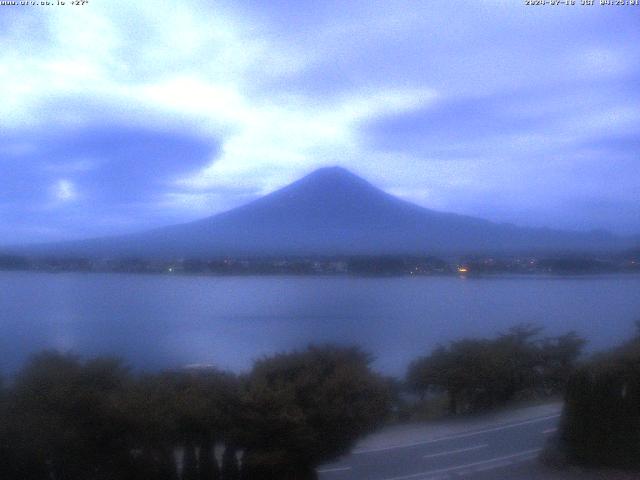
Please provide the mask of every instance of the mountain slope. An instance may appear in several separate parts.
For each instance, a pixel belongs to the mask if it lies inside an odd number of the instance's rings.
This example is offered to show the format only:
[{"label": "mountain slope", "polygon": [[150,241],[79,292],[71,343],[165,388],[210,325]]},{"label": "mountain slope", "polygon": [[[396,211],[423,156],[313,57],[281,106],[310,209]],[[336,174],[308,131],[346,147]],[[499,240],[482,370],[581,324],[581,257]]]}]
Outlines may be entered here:
[{"label": "mountain slope", "polygon": [[167,227],[139,234],[39,246],[40,252],[89,256],[202,257],[216,257],[226,255],[260,255],[411,254],[427,254],[553,250],[592,251],[628,247],[628,241],[605,232],[586,233],[526,228],[494,223],[471,217],[433,211],[401,200],[378,189],[364,180],[339,167],[320,169],[282,189],[236,209],[194,222]]}]

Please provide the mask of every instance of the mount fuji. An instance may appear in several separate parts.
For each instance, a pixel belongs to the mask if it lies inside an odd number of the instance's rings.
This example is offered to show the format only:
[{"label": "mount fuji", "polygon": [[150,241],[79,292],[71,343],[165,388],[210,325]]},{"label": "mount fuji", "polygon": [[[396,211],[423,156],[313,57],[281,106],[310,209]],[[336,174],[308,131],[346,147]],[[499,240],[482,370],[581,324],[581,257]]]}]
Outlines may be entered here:
[{"label": "mount fuji", "polygon": [[212,258],[224,256],[332,255],[407,254],[448,254],[558,251],[583,252],[608,251],[632,247],[634,243],[631,239],[600,231],[580,232],[520,227],[510,224],[501,224],[477,218],[427,209],[392,196],[345,169],[338,167],[328,167],[319,169],[283,188],[235,209],[193,222],[170,226],[135,234],[29,246],[30,253],[101,257],[115,257]]}]

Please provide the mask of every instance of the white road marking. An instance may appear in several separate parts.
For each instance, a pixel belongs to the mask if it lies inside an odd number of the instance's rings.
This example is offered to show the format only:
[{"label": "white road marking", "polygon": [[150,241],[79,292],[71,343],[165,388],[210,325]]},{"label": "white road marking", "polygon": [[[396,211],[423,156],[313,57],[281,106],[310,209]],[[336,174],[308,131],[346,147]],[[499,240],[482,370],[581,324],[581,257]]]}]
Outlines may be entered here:
[{"label": "white road marking", "polygon": [[488,447],[488,444],[481,444],[475,446],[448,451],[439,453],[424,455],[423,458],[433,458],[438,457],[460,453],[469,451],[476,450]]},{"label": "white road marking", "polygon": [[515,463],[513,460],[505,460],[493,463],[487,465],[477,466],[472,469],[470,473],[482,472],[492,470],[498,468],[509,466]]},{"label": "white road marking", "polygon": [[[466,470],[462,470],[455,472],[456,476],[462,476],[467,475],[473,473],[473,471],[472,469],[468,469]],[[429,480],[431,480],[435,477],[429,477]],[[450,477],[447,473],[447,477],[450,478]]]},{"label": "white road marking", "polygon": [[503,430],[529,424],[540,422],[554,418],[558,418],[561,414],[556,414],[532,419],[511,424],[502,425],[495,427],[465,433],[446,436],[435,439],[403,444],[400,444],[384,447],[356,450],[352,452],[352,455],[356,455],[368,453],[372,453],[410,447],[435,443],[443,441],[453,440],[482,434],[492,432]]},{"label": "white road marking", "polygon": [[535,454],[539,453],[543,449],[539,448],[524,451],[513,454],[497,457],[491,459],[455,466],[396,477],[391,477],[383,480],[406,480],[418,478],[427,479],[431,479],[430,475],[439,475],[445,473],[460,471],[464,471],[471,468],[470,472],[477,471],[483,471],[490,470],[494,468],[498,468],[522,461],[526,461],[534,458]]},{"label": "white road marking", "polygon": [[549,434],[553,433],[557,431],[557,428],[548,428],[550,429],[543,430],[542,433],[545,434]]},{"label": "white road marking", "polygon": [[317,470],[317,473],[329,473],[336,472],[347,471],[351,470],[351,467],[336,467],[334,468],[328,468]]}]

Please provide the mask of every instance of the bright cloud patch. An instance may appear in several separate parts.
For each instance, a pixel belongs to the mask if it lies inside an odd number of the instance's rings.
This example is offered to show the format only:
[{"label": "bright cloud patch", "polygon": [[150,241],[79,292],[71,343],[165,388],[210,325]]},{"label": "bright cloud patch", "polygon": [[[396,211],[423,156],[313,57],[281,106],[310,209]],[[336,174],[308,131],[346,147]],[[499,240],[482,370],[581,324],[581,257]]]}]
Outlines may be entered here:
[{"label": "bright cloud patch", "polygon": [[55,184],[54,189],[54,195],[55,199],[61,202],[67,202],[72,201],[77,198],[78,194],[76,190],[75,185],[70,181],[65,179],[61,179]]}]

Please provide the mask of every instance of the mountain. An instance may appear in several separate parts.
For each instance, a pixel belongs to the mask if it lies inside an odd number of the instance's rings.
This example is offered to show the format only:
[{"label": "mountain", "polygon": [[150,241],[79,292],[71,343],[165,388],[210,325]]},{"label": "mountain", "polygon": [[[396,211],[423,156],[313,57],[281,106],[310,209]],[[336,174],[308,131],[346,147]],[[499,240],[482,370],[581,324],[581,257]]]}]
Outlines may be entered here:
[{"label": "mountain", "polygon": [[281,189],[238,208],[193,222],[166,227],[137,234],[43,245],[29,248],[32,253],[102,257],[127,256],[156,257],[196,257],[294,255],[379,254],[455,254],[480,252],[591,251],[618,249],[631,246],[630,240],[604,232],[574,232],[545,229],[523,228],[508,224],[499,224],[472,217],[434,211],[399,199],[375,187],[363,179],[340,167],[330,167],[320,169]]}]

